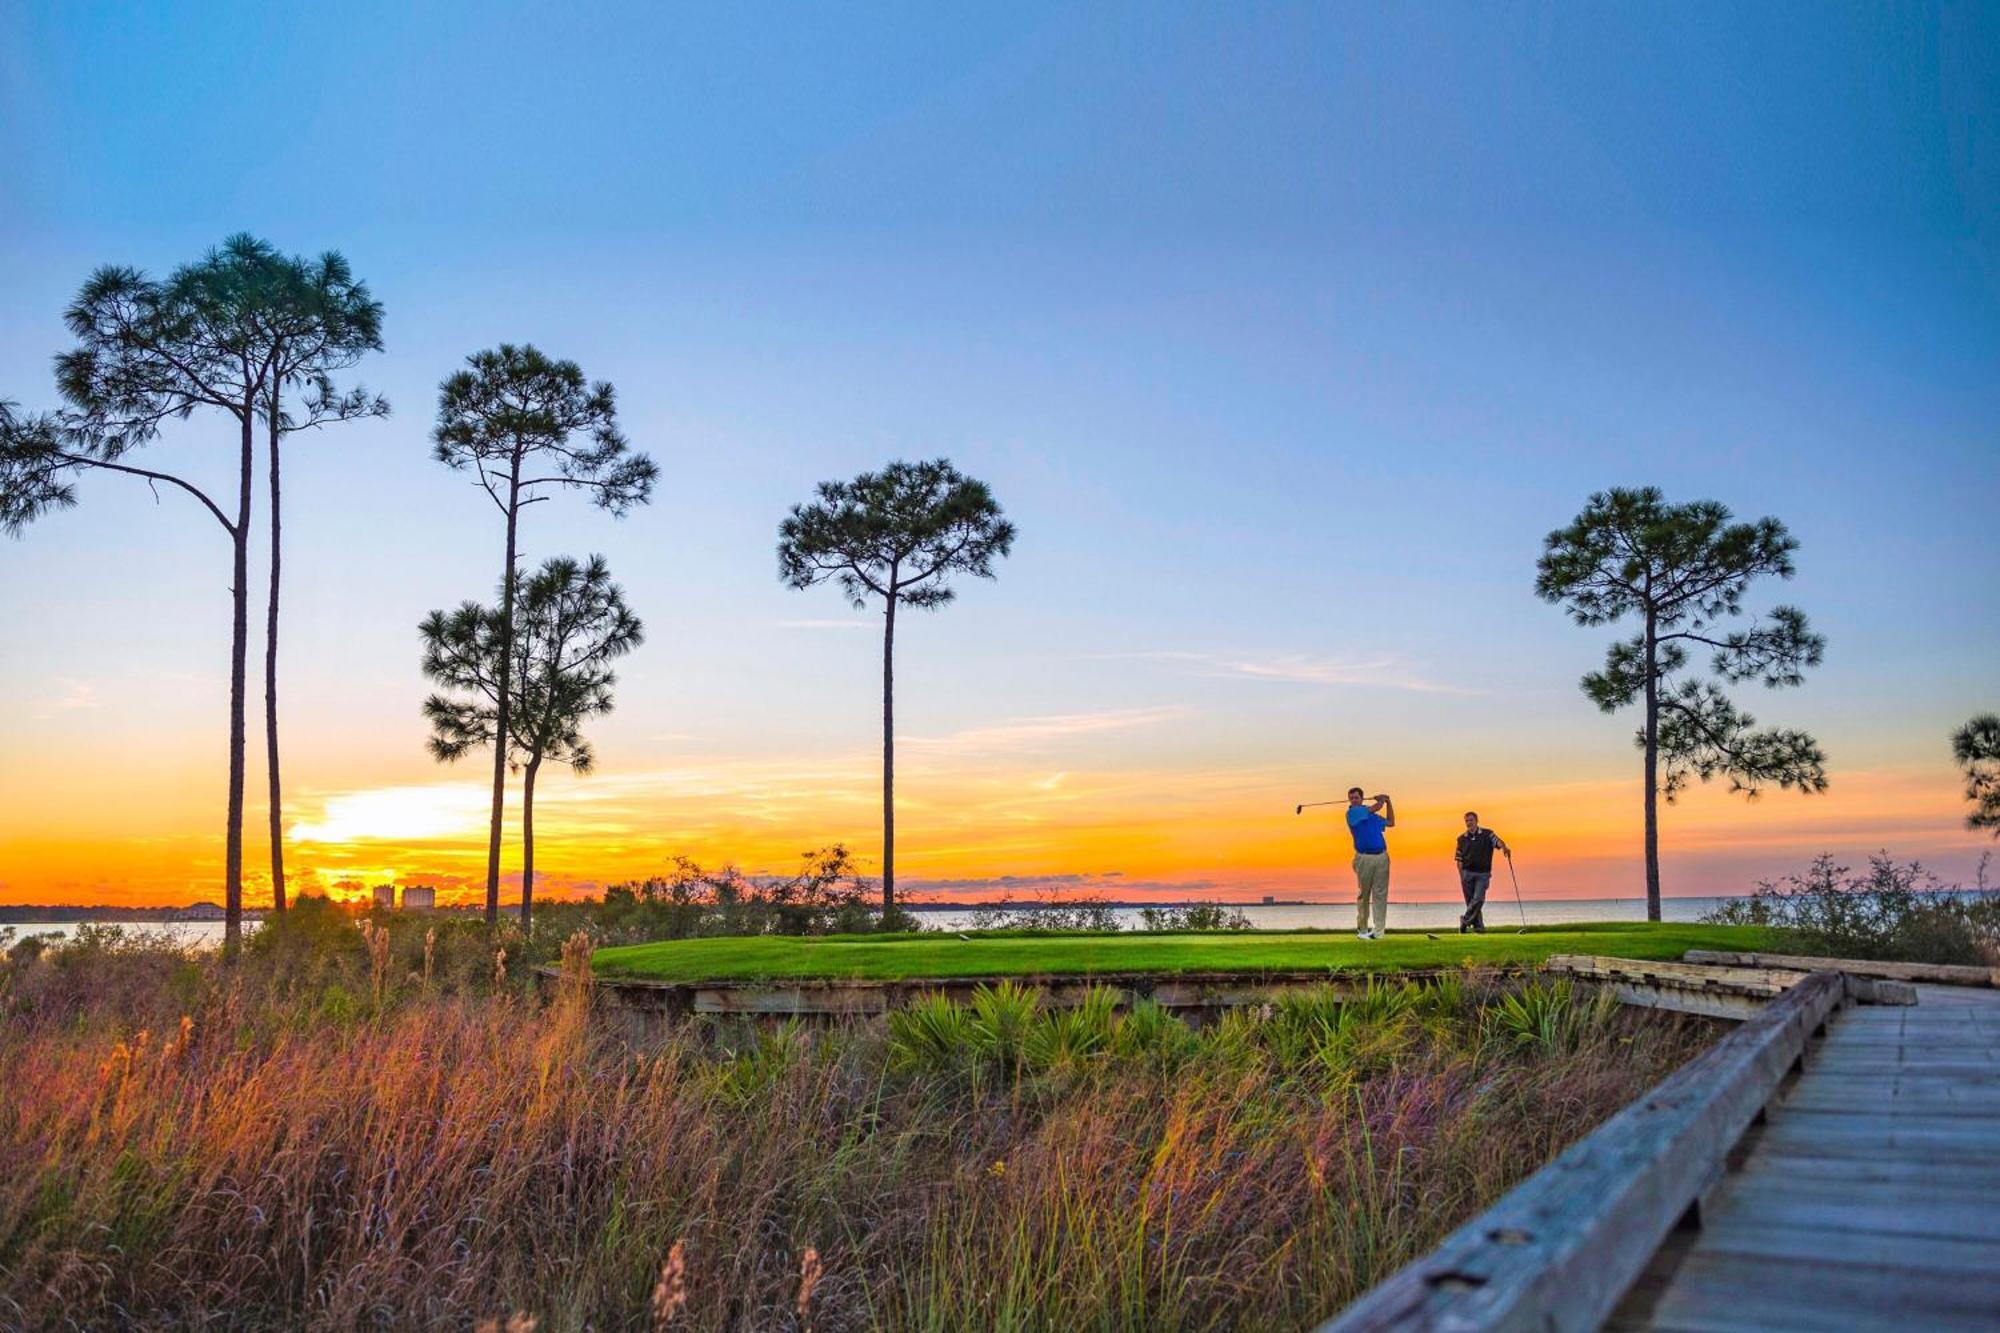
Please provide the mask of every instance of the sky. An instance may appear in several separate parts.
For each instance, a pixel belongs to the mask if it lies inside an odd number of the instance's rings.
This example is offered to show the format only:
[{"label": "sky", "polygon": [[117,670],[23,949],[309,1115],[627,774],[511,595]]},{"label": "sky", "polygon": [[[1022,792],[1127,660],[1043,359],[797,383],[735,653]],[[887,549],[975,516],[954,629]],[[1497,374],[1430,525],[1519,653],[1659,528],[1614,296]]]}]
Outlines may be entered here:
[{"label": "sky", "polygon": [[[1115,897],[1352,898],[1338,811],[1292,812],[1358,784],[1397,796],[1395,898],[1454,898],[1450,844],[1468,807],[1511,840],[1529,897],[1615,897],[1642,893],[1636,716],[1600,714],[1576,688],[1615,631],[1578,629],[1532,593],[1540,541],[1602,487],[1645,484],[1785,521],[1800,542],[1795,580],[1752,590],[1749,607],[1803,606],[1829,646],[1802,689],[1737,692],[1759,721],[1810,729],[1829,756],[1826,794],[1689,792],[1662,817],[1666,893],[1736,893],[1829,851],[1854,865],[1879,848],[1969,883],[1990,840],[1966,831],[1950,730],[2000,703],[2000,8],[1992,5],[872,6],[441,5],[31,4],[0,0],[0,398],[50,409],[64,306],[98,264],[166,272],[240,230],[299,254],[339,249],[386,307],[385,349],[349,375],[390,398],[393,415],[300,439],[287,450],[281,685],[289,865],[299,886],[436,883],[449,900],[483,882],[484,766],[427,755],[416,627],[427,610],[489,595],[504,555],[498,515],[429,453],[438,383],[481,347],[526,340],[616,385],[623,429],[662,469],[653,504],[617,521],[570,495],[528,512],[524,558],[603,553],[648,630],[593,733],[596,773],[544,775],[536,802],[540,888],[575,893],[664,871],[676,855],[772,874],[836,840],[879,867],[879,617],[777,580],[776,524],[817,483],[902,458],[945,456],[989,483],[1020,532],[1012,555],[943,610],[898,622],[898,885],[942,900],[1057,889]],[[177,903],[220,897],[228,672],[228,543],[184,498],[103,474],[83,479],[80,505],[0,542],[0,902]],[[223,485],[233,458],[226,423],[195,417],[147,448],[152,463]],[[247,898],[267,894],[261,744],[251,754]]]}]

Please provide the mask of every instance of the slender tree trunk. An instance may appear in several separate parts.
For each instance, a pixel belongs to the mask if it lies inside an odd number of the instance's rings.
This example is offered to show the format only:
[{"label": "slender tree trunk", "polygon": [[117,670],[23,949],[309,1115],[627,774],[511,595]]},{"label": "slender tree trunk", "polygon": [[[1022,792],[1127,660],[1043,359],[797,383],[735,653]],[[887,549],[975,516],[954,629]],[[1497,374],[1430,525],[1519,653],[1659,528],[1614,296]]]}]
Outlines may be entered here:
[{"label": "slender tree trunk", "polygon": [[895,910],[894,885],[894,734],[893,711],[893,647],[897,593],[893,581],[886,602],[883,665],[883,863],[882,900],[885,926]]},{"label": "slender tree trunk", "polygon": [[1649,610],[1646,621],[1644,651],[1644,669],[1646,673],[1644,711],[1644,846],[1647,910],[1647,920],[1656,922],[1661,919],[1661,894],[1658,839],[1658,692],[1656,627],[1653,615]]},{"label": "slender tree trunk", "polygon": [[529,928],[531,920],[534,867],[534,840],[533,807],[536,779],[541,759],[537,755],[525,765],[523,796],[523,853],[521,921],[524,932]]},{"label": "slender tree trunk", "polygon": [[225,863],[225,956],[234,956],[242,939],[243,812],[245,791],[248,587],[248,540],[253,498],[254,420],[251,401],[244,402],[241,417],[239,500],[234,537],[232,599],[233,604],[228,799]]},{"label": "slender tree trunk", "polygon": [[269,829],[273,907],[281,915],[287,908],[284,856],[277,685],[281,549],[279,392],[274,385],[269,406],[269,455],[270,539],[265,670],[265,699]]},{"label": "slender tree trunk", "polygon": [[490,928],[499,922],[499,887],[503,813],[509,739],[514,585],[517,552],[518,498],[521,462],[518,452],[512,462],[508,495],[505,561],[502,585],[502,620],[494,742],[494,768],[491,800],[487,872],[486,921]]}]

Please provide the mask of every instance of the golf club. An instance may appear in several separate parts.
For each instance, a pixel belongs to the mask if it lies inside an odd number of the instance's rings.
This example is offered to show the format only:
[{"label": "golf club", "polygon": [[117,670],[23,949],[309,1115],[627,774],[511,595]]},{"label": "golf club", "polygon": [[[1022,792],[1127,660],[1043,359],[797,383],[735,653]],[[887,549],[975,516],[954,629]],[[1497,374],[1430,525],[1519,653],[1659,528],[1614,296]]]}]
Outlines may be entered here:
[{"label": "golf club", "polygon": [[1295,814],[1301,814],[1305,808],[1341,804],[1345,804],[1344,800],[1331,800],[1302,803],[1295,807]]},{"label": "golf club", "polygon": [[1505,855],[1517,902],[1517,906],[1521,915],[1521,927],[1516,934],[1525,933],[1527,927],[1524,904],[1522,900],[1518,882],[1518,877],[1515,871],[1511,851]]}]

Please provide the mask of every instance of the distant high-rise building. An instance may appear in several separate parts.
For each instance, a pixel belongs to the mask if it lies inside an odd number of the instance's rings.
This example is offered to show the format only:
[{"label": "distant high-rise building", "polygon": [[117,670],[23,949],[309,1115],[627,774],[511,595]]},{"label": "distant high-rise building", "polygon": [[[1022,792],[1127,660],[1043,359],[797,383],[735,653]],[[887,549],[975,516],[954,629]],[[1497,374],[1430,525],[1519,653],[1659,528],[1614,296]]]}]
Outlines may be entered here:
[{"label": "distant high-rise building", "polygon": [[384,884],[375,886],[373,890],[373,903],[376,908],[384,910],[393,910],[395,905],[395,890],[393,885]]},{"label": "distant high-rise building", "polygon": [[1273,904],[1276,902],[1275,895],[1263,895],[1262,902],[1267,905]]},{"label": "distant high-rise building", "polygon": [[402,908],[407,911],[429,911],[435,908],[435,888],[425,886],[405,887],[402,894]]}]

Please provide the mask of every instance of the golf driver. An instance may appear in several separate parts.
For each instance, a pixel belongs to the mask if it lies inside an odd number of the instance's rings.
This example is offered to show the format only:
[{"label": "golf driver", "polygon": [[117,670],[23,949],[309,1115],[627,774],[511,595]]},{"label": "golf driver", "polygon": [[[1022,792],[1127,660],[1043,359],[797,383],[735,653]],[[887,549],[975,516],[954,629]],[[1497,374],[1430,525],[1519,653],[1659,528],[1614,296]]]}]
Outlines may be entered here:
[{"label": "golf driver", "polygon": [[1344,804],[1345,800],[1331,800],[1302,803],[1295,807],[1295,814],[1302,814],[1304,809],[1321,806]]},{"label": "golf driver", "polygon": [[1517,901],[1517,906],[1521,915],[1521,928],[1517,933],[1525,933],[1527,926],[1524,904],[1522,900],[1518,882],[1518,877],[1515,872],[1511,850],[1505,856]]}]

